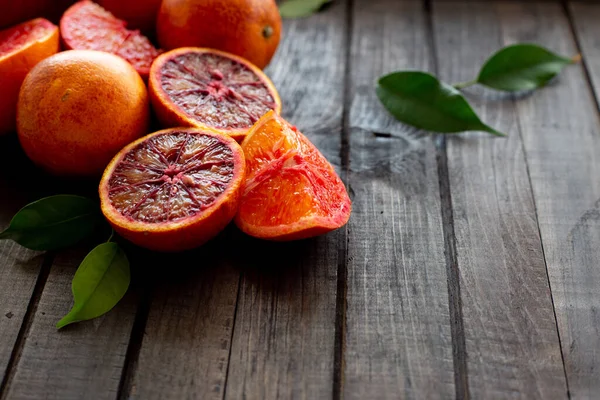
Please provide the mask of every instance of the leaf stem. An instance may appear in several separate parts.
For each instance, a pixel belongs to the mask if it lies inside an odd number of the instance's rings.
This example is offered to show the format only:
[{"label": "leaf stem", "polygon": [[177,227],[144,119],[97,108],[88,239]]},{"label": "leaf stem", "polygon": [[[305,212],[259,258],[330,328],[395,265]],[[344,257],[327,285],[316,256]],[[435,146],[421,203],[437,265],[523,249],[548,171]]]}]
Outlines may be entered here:
[{"label": "leaf stem", "polygon": [[574,64],[581,62],[582,58],[582,55],[580,54],[578,54],[576,55],[571,58],[571,62]]},{"label": "leaf stem", "polygon": [[113,228],[111,228],[111,233],[107,241],[107,243],[111,242],[114,236],[115,232]]},{"label": "leaf stem", "polygon": [[477,79],[469,81],[454,84],[453,87],[458,90],[463,89],[467,87],[472,86],[478,83],[477,80]]}]

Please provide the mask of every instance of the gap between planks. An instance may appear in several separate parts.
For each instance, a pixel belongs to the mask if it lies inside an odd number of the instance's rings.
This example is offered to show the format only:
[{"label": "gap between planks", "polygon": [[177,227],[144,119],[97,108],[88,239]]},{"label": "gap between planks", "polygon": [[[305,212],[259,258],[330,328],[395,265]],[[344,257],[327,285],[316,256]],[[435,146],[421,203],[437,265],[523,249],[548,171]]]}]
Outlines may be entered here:
[{"label": "gap between planks", "polygon": [[561,2],[564,14],[566,15],[573,40],[578,53],[581,58],[580,62],[582,66],[586,81],[587,82],[599,116],[600,118],[600,103],[599,94],[594,89],[594,85],[590,71],[590,68],[586,59],[583,53],[583,48],[575,24],[574,16],[569,7],[569,3],[575,3],[571,0],[562,0]]},{"label": "gap between planks", "polygon": [[5,373],[4,378],[0,384],[0,399],[5,400],[8,395],[8,389],[14,376],[16,367],[20,359],[25,341],[28,335],[46,283],[50,274],[51,267],[54,259],[54,253],[48,253],[44,256],[44,260],[41,267],[28,305],[12,352]]},{"label": "gap between planks", "polygon": [[[343,398],[343,392],[345,365],[344,357],[346,341],[346,324],[348,281],[348,224],[339,236],[338,245],[338,260],[336,306],[336,316],[334,350],[333,400],[339,400]],[[346,0],[346,4],[345,59],[344,91],[343,98],[343,114],[341,136],[341,146],[340,151],[342,180],[345,182],[349,196],[352,191],[348,181],[350,162],[350,115],[351,101],[350,94],[352,71],[351,65],[352,53],[352,43],[354,23],[354,0]]]},{"label": "gap between planks", "polygon": [[143,287],[140,289],[142,292],[140,302],[137,309],[132,329],[130,336],[124,363],[118,388],[116,399],[121,400],[131,399],[133,384],[133,379],[137,370],[138,362],[144,336],[152,302],[152,297],[155,282],[149,287]]},{"label": "gap between planks", "polygon": [[233,343],[234,336],[238,311],[240,300],[240,293],[241,293],[244,276],[244,272],[242,271],[239,276],[237,292],[236,297],[236,302],[233,315],[232,327],[231,330],[229,350],[227,360],[227,366],[224,380],[223,389],[223,394],[222,399],[226,399],[228,378],[229,378],[231,359],[232,355]]},{"label": "gap between planks", "polygon": [[[456,237],[454,229],[454,221],[448,164],[447,150],[446,143],[448,139],[444,136],[440,136],[436,143],[440,200],[446,262],[448,296],[454,372],[456,399],[466,400],[470,399],[467,364],[466,343],[460,286],[460,274],[458,264],[456,246]],[[423,4],[426,16],[428,42],[433,69],[437,75],[439,70],[437,60],[437,50],[434,32],[432,8],[432,0],[424,0]]]}]

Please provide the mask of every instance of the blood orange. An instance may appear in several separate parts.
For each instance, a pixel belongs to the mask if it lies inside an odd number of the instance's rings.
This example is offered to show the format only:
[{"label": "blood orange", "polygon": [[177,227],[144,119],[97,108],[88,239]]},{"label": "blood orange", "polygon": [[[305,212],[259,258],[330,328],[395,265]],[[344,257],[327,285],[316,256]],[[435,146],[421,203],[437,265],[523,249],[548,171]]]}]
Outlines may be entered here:
[{"label": "blood orange", "polygon": [[160,122],[165,126],[193,126],[201,128],[210,128],[233,137],[238,141],[244,138],[247,132],[257,120],[269,110],[281,111],[281,102],[278,94],[272,83],[262,71],[246,60],[231,54],[210,49],[194,48],[181,48],[160,55],[153,64],[150,72],[149,83],[150,98]]},{"label": "blood orange", "polygon": [[245,160],[240,146],[232,138],[213,132],[192,128],[175,128],[160,131],[142,138],[126,147],[111,161],[102,178],[99,189],[102,211],[115,230],[125,238],[140,246],[156,251],[181,251],[199,246],[219,233],[232,219],[238,207],[240,191],[245,175]]},{"label": "blood orange", "polygon": [[105,52],[85,50],[72,50],[56,54],[37,64],[25,78],[20,91],[17,109],[17,129],[20,142],[27,156],[35,163],[53,174],[64,176],[99,177],[115,154],[127,144],[147,134],[150,120],[150,110],[147,91],[143,81],[133,67],[122,58]]},{"label": "blood orange", "polygon": [[159,44],[168,50],[183,47],[207,47],[229,52],[245,58],[261,69],[268,65],[278,46],[281,34],[281,18],[275,0],[163,0],[159,10],[156,22],[157,26],[157,37]]},{"label": "blood orange", "polygon": [[351,203],[343,183],[327,160],[310,141],[295,128],[273,112],[269,112],[256,123],[242,144],[243,150],[247,160],[247,178],[244,186],[239,211],[234,221],[242,231],[254,237],[281,241],[301,239],[319,235],[340,228],[348,221],[351,211]]},{"label": "blood orange", "polygon": [[0,135],[16,131],[16,108],[20,87],[27,74],[37,63],[59,51],[59,40],[58,27],[44,19],[38,18],[5,30],[0,31]]},{"label": "blood orange", "polygon": [[99,5],[88,0],[83,0],[70,7],[61,18],[60,29],[62,39],[67,49],[92,50],[103,51],[115,54],[125,59],[132,64],[142,77],[146,81],[152,61],[158,56],[159,52],[146,37],[136,30],[128,30],[124,21],[118,19]]}]

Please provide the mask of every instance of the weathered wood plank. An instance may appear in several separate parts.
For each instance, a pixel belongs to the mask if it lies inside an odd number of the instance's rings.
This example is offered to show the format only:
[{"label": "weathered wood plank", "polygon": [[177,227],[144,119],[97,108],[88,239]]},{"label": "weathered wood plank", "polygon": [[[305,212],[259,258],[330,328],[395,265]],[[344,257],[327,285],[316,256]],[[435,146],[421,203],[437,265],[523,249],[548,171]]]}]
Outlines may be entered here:
[{"label": "weathered wood plank", "polygon": [[59,400],[90,398],[99,399],[115,399],[118,390],[137,303],[134,293],[128,294],[111,312],[93,321],[73,325],[58,331],[55,327],[56,322],[67,313],[72,305],[71,282],[78,264],[87,253],[83,248],[59,254],[55,259],[32,320],[30,328],[7,388],[7,399],[55,399]]},{"label": "weathered wood plank", "polygon": [[353,215],[350,221],[348,244],[348,275],[345,356],[343,383],[343,396],[348,399],[411,398],[451,398],[455,394],[446,266],[435,146],[430,136],[417,134],[391,118],[377,100],[374,89],[375,82],[380,75],[399,69],[431,69],[430,49],[423,6],[420,2],[391,0],[355,1],[350,81],[351,105],[349,116],[350,132],[350,163],[349,184],[354,195]]},{"label": "weathered wood plank", "polygon": [[[243,277],[235,326],[226,392],[227,399],[252,398],[262,399],[283,398],[298,398],[313,399],[330,398],[333,392],[336,324],[336,294],[339,251],[345,240],[345,229],[319,238],[288,244],[263,243],[243,239],[238,265],[242,269]],[[305,19],[285,21],[284,39],[276,58],[268,71],[282,96],[284,117],[299,127],[339,170],[346,52],[346,1],[337,1],[324,12]]]},{"label": "weathered wood plank", "polygon": [[153,255],[154,260],[149,266],[156,281],[139,355],[134,365],[131,388],[125,388],[122,398],[141,399],[221,399],[223,395],[240,272],[232,268],[231,253],[232,240],[226,232],[202,248],[195,251],[177,255]]},{"label": "weathered wood plank", "polygon": [[[600,290],[600,245],[600,143],[600,120],[582,65],[568,67],[556,83],[531,96],[520,99],[516,103],[532,185],[559,329],[569,388],[572,398],[597,398],[600,391]],[[535,3],[503,3],[496,14],[500,20],[504,42],[511,43],[524,41],[541,43],[563,54],[572,55],[577,53],[570,26],[561,4]]]},{"label": "weathered wood plank", "polygon": [[[44,255],[25,249],[11,241],[0,241],[0,383],[4,380],[5,374],[25,316],[40,270]],[[0,171],[7,171],[0,174],[0,231],[5,229],[16,212],[31,199],[26,180],[29,175],[23,171],[26,167],[26,162],[23,155],[18,150],[18,141],[12,137],[5,137],[0,139]],[[21,177],[13,175],[12,171],[21,171]]]},{"label": "weathered wood plank", "polygon": [[[49,273],[46,269],[39,286],[36,301],[31,307],[29,318],[21,332],[22,337],[14,354],[12,368],[6,377],[3,398],[33,398],[78,399],[91,394],[96,398],[114,398],[118,388],[137,302],[135,294],[131,294],[105,317],[92,322],[83,323],[57,331],[55,327],[56,322],[69,311],[72,305],[71,283],[75,270],[89,249],[81,248],[61,253],[54,258]],[[28,202],[56,193],[73,193],[73,183],[46,176],[24,158],[15,138],[12,142],[1,150],[8,153],[1,160],[9,162],[3,171],[19,170],[19,175],[6,174],[0,177],[1,185],[6,185],[7,190],[2,197],[1,218],[7,221],[16,210]],[[24,250],[11,243],[2,243],[3,248],[11,248],[14,253],[5,253],[9,257],[24,260],[3,262],[1,267],[8,275],[0,281],[0,285],[8,289],[0,291],[0,300],[7,296],[8,301],[0,303],[0,309],[6,306],[15,307],[12,318],[21,324],[44,255]],[[95,191],[94,185],[77,185],[75,191],[92,197]],[[0,347],[13,346],[16,341],[2,332]],[[8,327],[7,334],[14,336],[20,327]],[[33,187],[31,181],[37,182]]]},{"label": "weathered wood plank", "polygon": [[[493,138],[485,134],[471,133],[449,138],[447,146],[449,178],[452,200],[465,331],[469,390],[472,398],[566,398],[567,390],[551,296],[531,188],[512,96],[472,87],[466,91],[473,106],[486,121],[510,136],[504,139]],[[448,82],[461,82],[474,79],[486,58],[501,47],[503,42],[495,3],[443,2],[433,3],[433,26],[440,78]]]},{"label": "weathered wood plank", "polygon": [[575,30],[582,54],[596,95],[596,99],[600,99],[600,24],[597,23],[600,21],[600,4],[593,2],[571,1],[569,4],[569,11],[572,18],[572,24]]}]

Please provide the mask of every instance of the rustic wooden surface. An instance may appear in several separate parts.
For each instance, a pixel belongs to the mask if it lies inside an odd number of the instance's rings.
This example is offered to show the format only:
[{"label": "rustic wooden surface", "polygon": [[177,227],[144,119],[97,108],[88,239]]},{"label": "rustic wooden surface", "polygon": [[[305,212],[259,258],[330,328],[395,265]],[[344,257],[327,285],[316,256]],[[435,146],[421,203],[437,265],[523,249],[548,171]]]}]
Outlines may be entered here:
[{"label": "rustic wooden surface", "polygon": [[[321,149],[346,182],[353,201],[353,214],[347,227],[318,239],[277,245],[247,238],[232,226],[204,248],[178,255],[158,255],[130,248],[134,280],[126,298],[106,316],[57,331],[53,325],[71,308],[70,280],[90,245],[50,255],[29,251],[12,242],[0,242],[0,399],[449,399],[566,399],[600,399],[600,124],[598,102],[600,91],[600,3],[585,1],[337,0],[315,17],[285,22],[284,39],[268,72],[281,92],[285,115]],[[413,130],[393,120],[378,102],[373,90],[377,77],[397,69],[430,70],[451,83],[471,79],[487,56],[499,47],[516,42],[536,42],[565,55],[583,54],[583,63],[568,67],[558,80],[536,93],[512,96],[478,88],[464,90],[482,119],[510,135],[505,140],[474,132],[444,139]],[[69,190],[71,184],[41,177],[19,151],[16,139],[3,137],[0,146],[0,230],[22,205],[45,194]]]},{"label": "rustic wooden surface", "polygon": [[[517,393],[524,398],[564,398],[567,392],[549,286],[518,119],[513,98],[501,93],[473,88],[466,91],[472,103],[485,119],[510,136],[501,140],[478,133],[468,133],[448,140],[448,169],[461,289],[466,347],[469,391],[473,398],[505,398]],[[464,82],[475,76],[487,56],[508,43],[502,37],[502,29],[511,29],[516,19],[498,20],[498,14],[505,9],[504,4],[449,2],[435,2],[433,6],[434,36],[440,78],[450,82]]]},{"label": "rustic wooden surface", "polygon": [[353,215],[349,223],[344,367],[342,371],[343,397],[360,399],[386,397],[393,393],[402,398],[446,398],[454,394],[454,380],[450,321],[439,187],[434,143],[430,136],[418,134],[393,120],[378,102],[373,87],[377,78],[396,69],[431,69],[431,54],[428,50],[426,17],[420,3],[389,0],[374,0],[354,3],[349,82],[348,132],[350,145],[350,170],[347,181],[354,198]]}]

